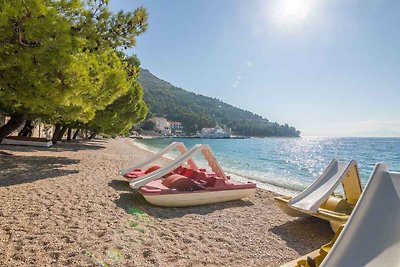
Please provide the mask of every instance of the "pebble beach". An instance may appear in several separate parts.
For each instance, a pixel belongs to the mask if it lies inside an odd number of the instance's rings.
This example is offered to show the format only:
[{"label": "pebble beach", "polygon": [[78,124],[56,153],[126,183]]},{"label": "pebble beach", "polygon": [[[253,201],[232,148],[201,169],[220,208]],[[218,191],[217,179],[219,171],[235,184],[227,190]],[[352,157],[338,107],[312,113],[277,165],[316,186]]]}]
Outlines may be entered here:
[{"label": "pebble beach", "polygon": [[328,223],[314,218],[292,218],[282,213],[275,205],[273,199],[276,194],[259,188],[254,197],[237,201],[187,208],[164,208],[152,206],[145,201],[142,196],[130,188],[127,181],[117,174],[118,169],[138,163],[151,156],[151,152],[138,148],[130,138],[65,141],[50,148],[43,148],[1,145],[0,150],[13,155],[0,154],[0,266],[278,266],[313,251],[329,241],[334,235]]}]

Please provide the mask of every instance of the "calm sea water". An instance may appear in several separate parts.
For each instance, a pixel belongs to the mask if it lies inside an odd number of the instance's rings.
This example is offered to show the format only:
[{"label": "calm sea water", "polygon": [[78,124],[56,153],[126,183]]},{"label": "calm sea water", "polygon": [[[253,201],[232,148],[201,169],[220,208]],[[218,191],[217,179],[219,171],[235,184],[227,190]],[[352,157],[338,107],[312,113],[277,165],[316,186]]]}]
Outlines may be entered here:
[{"label": "calm sea water", "polygon": [[[336,138],[314,137],[303,137],[301,138],[261,138],[239,139],[180,139],[176,138],[139,140],[135,141],[142,147],[155,152],[160,150],[174,141],[182,141],[189,148],[198,143],[206,143],[210,144],[224,170],[235,179],[242,181],[251,180],[257,182],[258,186],[281,193],[292,194],[305,188],[313,182],[334,157],[345,162],[353,159],[357,160],[363,185],[365,185],[376,162],[387,162],[391,171],[400,171],[400,138]],[[200,157],[196,157],[202,167],[207,165]],[[178,154],[173,153],[167,156],[174,157]]]}]

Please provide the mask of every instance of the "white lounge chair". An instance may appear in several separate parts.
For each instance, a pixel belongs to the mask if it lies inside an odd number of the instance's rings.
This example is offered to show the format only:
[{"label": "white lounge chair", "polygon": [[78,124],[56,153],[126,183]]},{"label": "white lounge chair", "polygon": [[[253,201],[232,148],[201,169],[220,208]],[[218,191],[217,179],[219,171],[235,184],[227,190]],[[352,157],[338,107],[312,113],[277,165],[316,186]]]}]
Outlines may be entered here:
[{"label": "white lounge chair", "polygon": [[349,219],[347,223],[329,253],[323,261],[321,266],[329,267],[334,266],[352,266],[356,267],[367,266],[371,267],[392,266],[400,266],[400,172],[389,172],[386,164],[381,163],[376,165],[371,177]]},{"label": "white lounge chair", "polygon": [[[354,159],[346,164],[334,159],[316,181],[306,189],[298,195],[292,198],[288,197],[276,197],[275,200],[279,207],[286,213],[291,216],[298,217],[305,217],[311,215],[330,221],[332,228],[335,232],[340,226],[346,222],[362,191],[358,170],[357,163]],[[333,196],[334,192],[341,183],[343,187],[344,194],[344,198]]]},{"label": "white lounge chair", "polygon": [[[125,175],[136,169],[140,169],[150,164],[163,157],[167,153],[176,149],[182,154],[186,153],[188,151],[184,143],[180,142],[172,142],[172,143],[156,154],[147,160],[144,161],[136,165],[123,169],[121,169],[118,173],[124,176]],[[191,159],[191,158],[187,160],[188,165],[192,168],[194,169],[198,169],[198,168],[195,162]]]}]

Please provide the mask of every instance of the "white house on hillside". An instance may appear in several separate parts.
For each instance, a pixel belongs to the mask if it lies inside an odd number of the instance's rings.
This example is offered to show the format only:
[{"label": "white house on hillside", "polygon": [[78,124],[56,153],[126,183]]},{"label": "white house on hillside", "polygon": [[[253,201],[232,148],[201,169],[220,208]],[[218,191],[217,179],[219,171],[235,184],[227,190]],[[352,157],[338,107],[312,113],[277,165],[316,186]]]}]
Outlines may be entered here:
[{"label": "white house on hillside", "polygon": [[226,131],[223,129],[217,126],[216,128],[202,128],[201,132],[197,133],[196,137],[203,138],[208,138],[213,139],[213,138],[217,139],[230,138],[231,136],[230,132]]},{"label": "white house on hillside", "polygon": [[170,122],[170,125],[172,133],[182,133],[183,129],[182,123],[180,122],[173,121],[175,122]]},{"label": "white house on hillside", "polygon": [[163,117],[154,117],[150,120],[153,121],[155,124],[156,130],[160,131],[163,135],[171,134],[171,126],[167,119]]}]

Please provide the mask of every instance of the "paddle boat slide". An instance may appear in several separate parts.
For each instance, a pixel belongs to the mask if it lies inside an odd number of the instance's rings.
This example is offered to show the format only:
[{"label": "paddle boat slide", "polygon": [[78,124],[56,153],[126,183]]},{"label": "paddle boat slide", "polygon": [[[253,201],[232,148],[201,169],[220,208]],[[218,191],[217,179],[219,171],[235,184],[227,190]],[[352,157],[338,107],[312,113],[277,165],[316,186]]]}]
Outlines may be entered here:
[{"label": "paddle boat slide", "polygon": [[370,267],[393,266],[400,266],[400,172],[389,172],[386,164],[380,163],[376,165],[371,177],[364,191],[353,212],[343,230],[325,259],[322,263],[322,267],[339,266],[363,266]]},{"label": "paddle boat slide", "polygon": [[[225,173],[217,161],[209,145],[198,144],[175,159],[166,165],[137,177],[132,179],[129,186],[143,195],[146,200],[153,205],[167,207],[175,207],[192,206],[215,203],[240,199],[251,196],[255,193],[256,187],[255,183],[242,183],[231,180]],[[210,166],[212,173],[207,171],[189,163],[190,162],[194,163],[193,156],[197,153],[201,153]],[[159,158],[166,149],[151,158],[155,160]],[[145,164],[141,163],[140,166],[145,166],[152,162],[150,158]],[[127,169],[121,172],[126,174],[131,169]],[[189,162],[188,167],[183,166],[185,162]]]},{"label": "paddle boat slide", "polygon": [[[177,150],[179,151],[181,155],[187,152],[187,149],[183,142],[173,142],[172,143],[156,154],[147,160],[144,161],[136,165],[123,169],[122,169],[118,172],[130,181],[153,171],[161,167],[159,166],[153,166],[147,169],[146,171],[142,170],[143,168],[144,167],[150,164],[163,157],[168,153],[176,149]],[[192,169],[198,169],[198,168],[195,162],[191,159],[189,159],[187,163]]]},{"label": "paddle boat slide", "polygon": [[364,267],[400,266],[400,172],[389,172],[386,164],[378,163],[375,167],[369,180],[353,211],[346,224],[340,227],[331,242],[323,246],[319,249],[289,263],[283,265],[280,267],[306,267],[317,266],[326,267],[341,266]]},{"label": "paddle boat slide", "polygon": [[[280,209],[290,216],[299,217],[315,216],[329,221],[334,232],[348,220],[350,214],[362,191],[357,164],[354,159],[347,164],[334,159],[315,182],[298,195],[292,198],[283,196],[275,198],[276,203]],[[338,197],[333,195],[334,191],[341,183],[344,193],[344,197]]]}]

